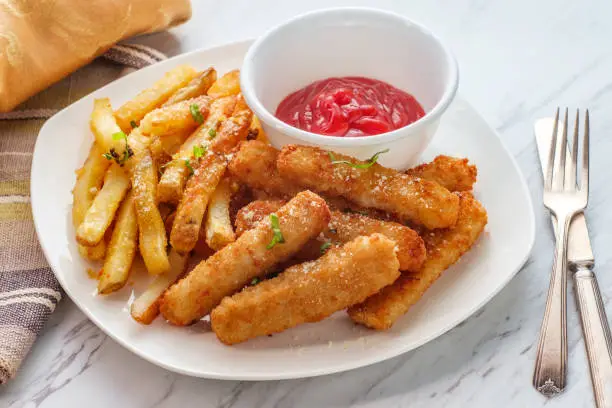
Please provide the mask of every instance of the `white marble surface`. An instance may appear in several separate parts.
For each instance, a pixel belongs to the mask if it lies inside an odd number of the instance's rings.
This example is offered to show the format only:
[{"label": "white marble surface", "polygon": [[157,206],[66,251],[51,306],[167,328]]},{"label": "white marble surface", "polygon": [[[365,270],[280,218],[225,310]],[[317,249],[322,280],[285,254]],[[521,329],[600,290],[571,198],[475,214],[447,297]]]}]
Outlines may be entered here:
[{"label": "white marble surface", "polygon": [[336,375],[302,380],[263,382],[237,382],[194,379],[169,372],[135,356],[104,335],[67,299],[61,303],[14,381],[0,389],[0,407],[193,407],[443,407],[448,406],[503,407],[593,407],[591,387],[580,328],[571,293],[569,307],[569,379],[565,394],[549,401],[530,388],[535,343],[541,320],[552,256],[552,237],[546,216],[540,205],[541,183],[532,131],[532,120],[552,113],[556,104],[592,109],[592,192],[588,215],[599,277],[607,306],[612,289],[612,258],[607,250],[612,242],[612,191],[604,174],[610,174],[605,162],[612,153],[612,139],[605,133],[612,130],[612,94],[611,1],[515,0],[344,1],[314,0],[305,1],[237,0],[214,1],[194,0],[194,19],[171,32],[138,39],[171,54],[257,36],[270,26],[304,11],[334,5],[369,5],[400,12],[430,26],[453,47],[461,67],[461,92],[499,132],[527,178],[536,208],[538,234],[533,254],[523,269],[507,287],[478,313],[450,332],[413,352],[376,365]]}]

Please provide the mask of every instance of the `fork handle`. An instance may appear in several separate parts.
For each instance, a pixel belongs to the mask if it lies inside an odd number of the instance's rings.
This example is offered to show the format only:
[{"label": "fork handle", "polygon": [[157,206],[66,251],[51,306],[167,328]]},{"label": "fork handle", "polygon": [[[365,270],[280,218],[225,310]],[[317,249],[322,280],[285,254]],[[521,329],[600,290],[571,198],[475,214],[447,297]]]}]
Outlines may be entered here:
[{"label": "fork handle", "polygon": [[567,322],[566,318],[567,304],[566,298],[567,286],[567,272],[566,274],[568,232],[572,214],[556,214],[558,237],[556,244],[551,276],[551,280],[547,297],[545,313],[540,332],[533,379],[533,386],[541,393],[548,397],[561,393],[565,389],[566,379],[567,353]]},{"label": "fork handle", "polygon": [[587,268],[579,268],[574,274],[574,279],[577,302],[581,318],[587,353],[597,408],[612,408],[612,337],[598,283],[593,271]]}]

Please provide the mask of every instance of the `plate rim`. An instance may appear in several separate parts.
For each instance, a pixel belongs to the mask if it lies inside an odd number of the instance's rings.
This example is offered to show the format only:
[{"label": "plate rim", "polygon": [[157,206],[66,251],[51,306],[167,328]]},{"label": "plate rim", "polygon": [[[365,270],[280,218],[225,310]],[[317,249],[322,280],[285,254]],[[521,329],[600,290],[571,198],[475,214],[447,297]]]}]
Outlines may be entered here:
[{"label": "plate rim", "polygon": [[[156,358],[148,352],[141,350],[130,342],[122,339],[106,327],[89,308],[81,305],[76,294],[71,293],[65,280],[57,270],[62,269],[52,260],[51,251],[43,240],[36,214],[40,202],[37,198],[37,184],[31,176],[38,173],[39,157],[42,153],[40,147],[41,141],[40,136],[49,124],[62,118],[66,111],[77,103],[81,103],[93,93],[101,92],[118,80],[134,74],[140,74],[150,66],[116,79],[67,106],[45,122],[38,133],[34,148],[30,170],[30,191],[33,222],[38,240],[46,260],[65,293],[86,317],[108,336],[120,345],[144,360],[170,371],[193,377],[222,380],[247,381],[265,381],[307,378],[343,372],[379,363],[417,349],[446,333],[471,317],[501,291],[516,275],[522,268],[531,254],[535,243],[536,225],[532,198],[525,178],[514,156],[505,145],[496,129],[490,125],[474,107],[458,93],[454,102],[461,101],[484,123],[494,135],[500,147],[509,158],[519,178],[522,196],[526,197],[528,212],[526,220],[529,226],[527,249],[523,257],[514,267],[512,272],[504,279],[499,281],[495,288],[486,295],[466,316],[455,319],[423,339],[418,346],[410,345],[389,349],[380,349],[368,358],[336,365],[330,368],[310,369],[304,371],[294,370],[289,373],[260,373],[230,375],[216,372],[212,370],[196,371],[169,364]],[[231,47],[246,46],[253,43],[254,39],[247,39],[202,48],[168,58],[165,62],[205,52]]]}]

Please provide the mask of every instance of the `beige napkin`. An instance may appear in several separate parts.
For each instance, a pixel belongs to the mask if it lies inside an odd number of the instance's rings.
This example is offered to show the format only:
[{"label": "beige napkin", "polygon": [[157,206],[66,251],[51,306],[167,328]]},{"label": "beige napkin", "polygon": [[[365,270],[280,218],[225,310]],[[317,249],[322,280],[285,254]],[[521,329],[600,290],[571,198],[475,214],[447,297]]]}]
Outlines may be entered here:
[{"label": "beige napkin", "polygon": [[59,80],[104,52],[117,42],[130,36],[162,30],[185,21],[191,17],[190,0],[0,0],[0,112],[6,112],[36,93]]}]

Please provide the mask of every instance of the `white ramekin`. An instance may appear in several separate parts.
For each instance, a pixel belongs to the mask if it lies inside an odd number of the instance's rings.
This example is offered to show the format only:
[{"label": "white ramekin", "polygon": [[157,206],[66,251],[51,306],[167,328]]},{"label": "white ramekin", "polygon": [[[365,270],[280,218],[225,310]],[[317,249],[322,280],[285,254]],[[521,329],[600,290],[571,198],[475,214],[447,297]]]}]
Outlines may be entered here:
[{"label": "white ramekin", "polygon": [[[402,16],[381,10],[362,8],[332,8],[308,13],[294,18],[268,31],[251,46],[244,60],[241,72],[241,89],[247,103],[260,119],[272,145],[279,148],[287,144],[299,144],[316,145],[363,159],[368,158],[378,151],[389,149],[388,153],[381,155],[378,161],[383,165],[399,169],[407,168],[415,162],[430,142],[438,126],[440,118],[454,98],[458,85],[458,70],[456,61],[450,51],[437,37],[424,27]],[[317,80],[339,76],[363,76],[385,81],[415,96],[425,109],[426,115],[412,124],[385,134],[365,137],[334,137],[320,135],[295,128],[276,118],[274,114],[279,103],[289,94]]]}]

